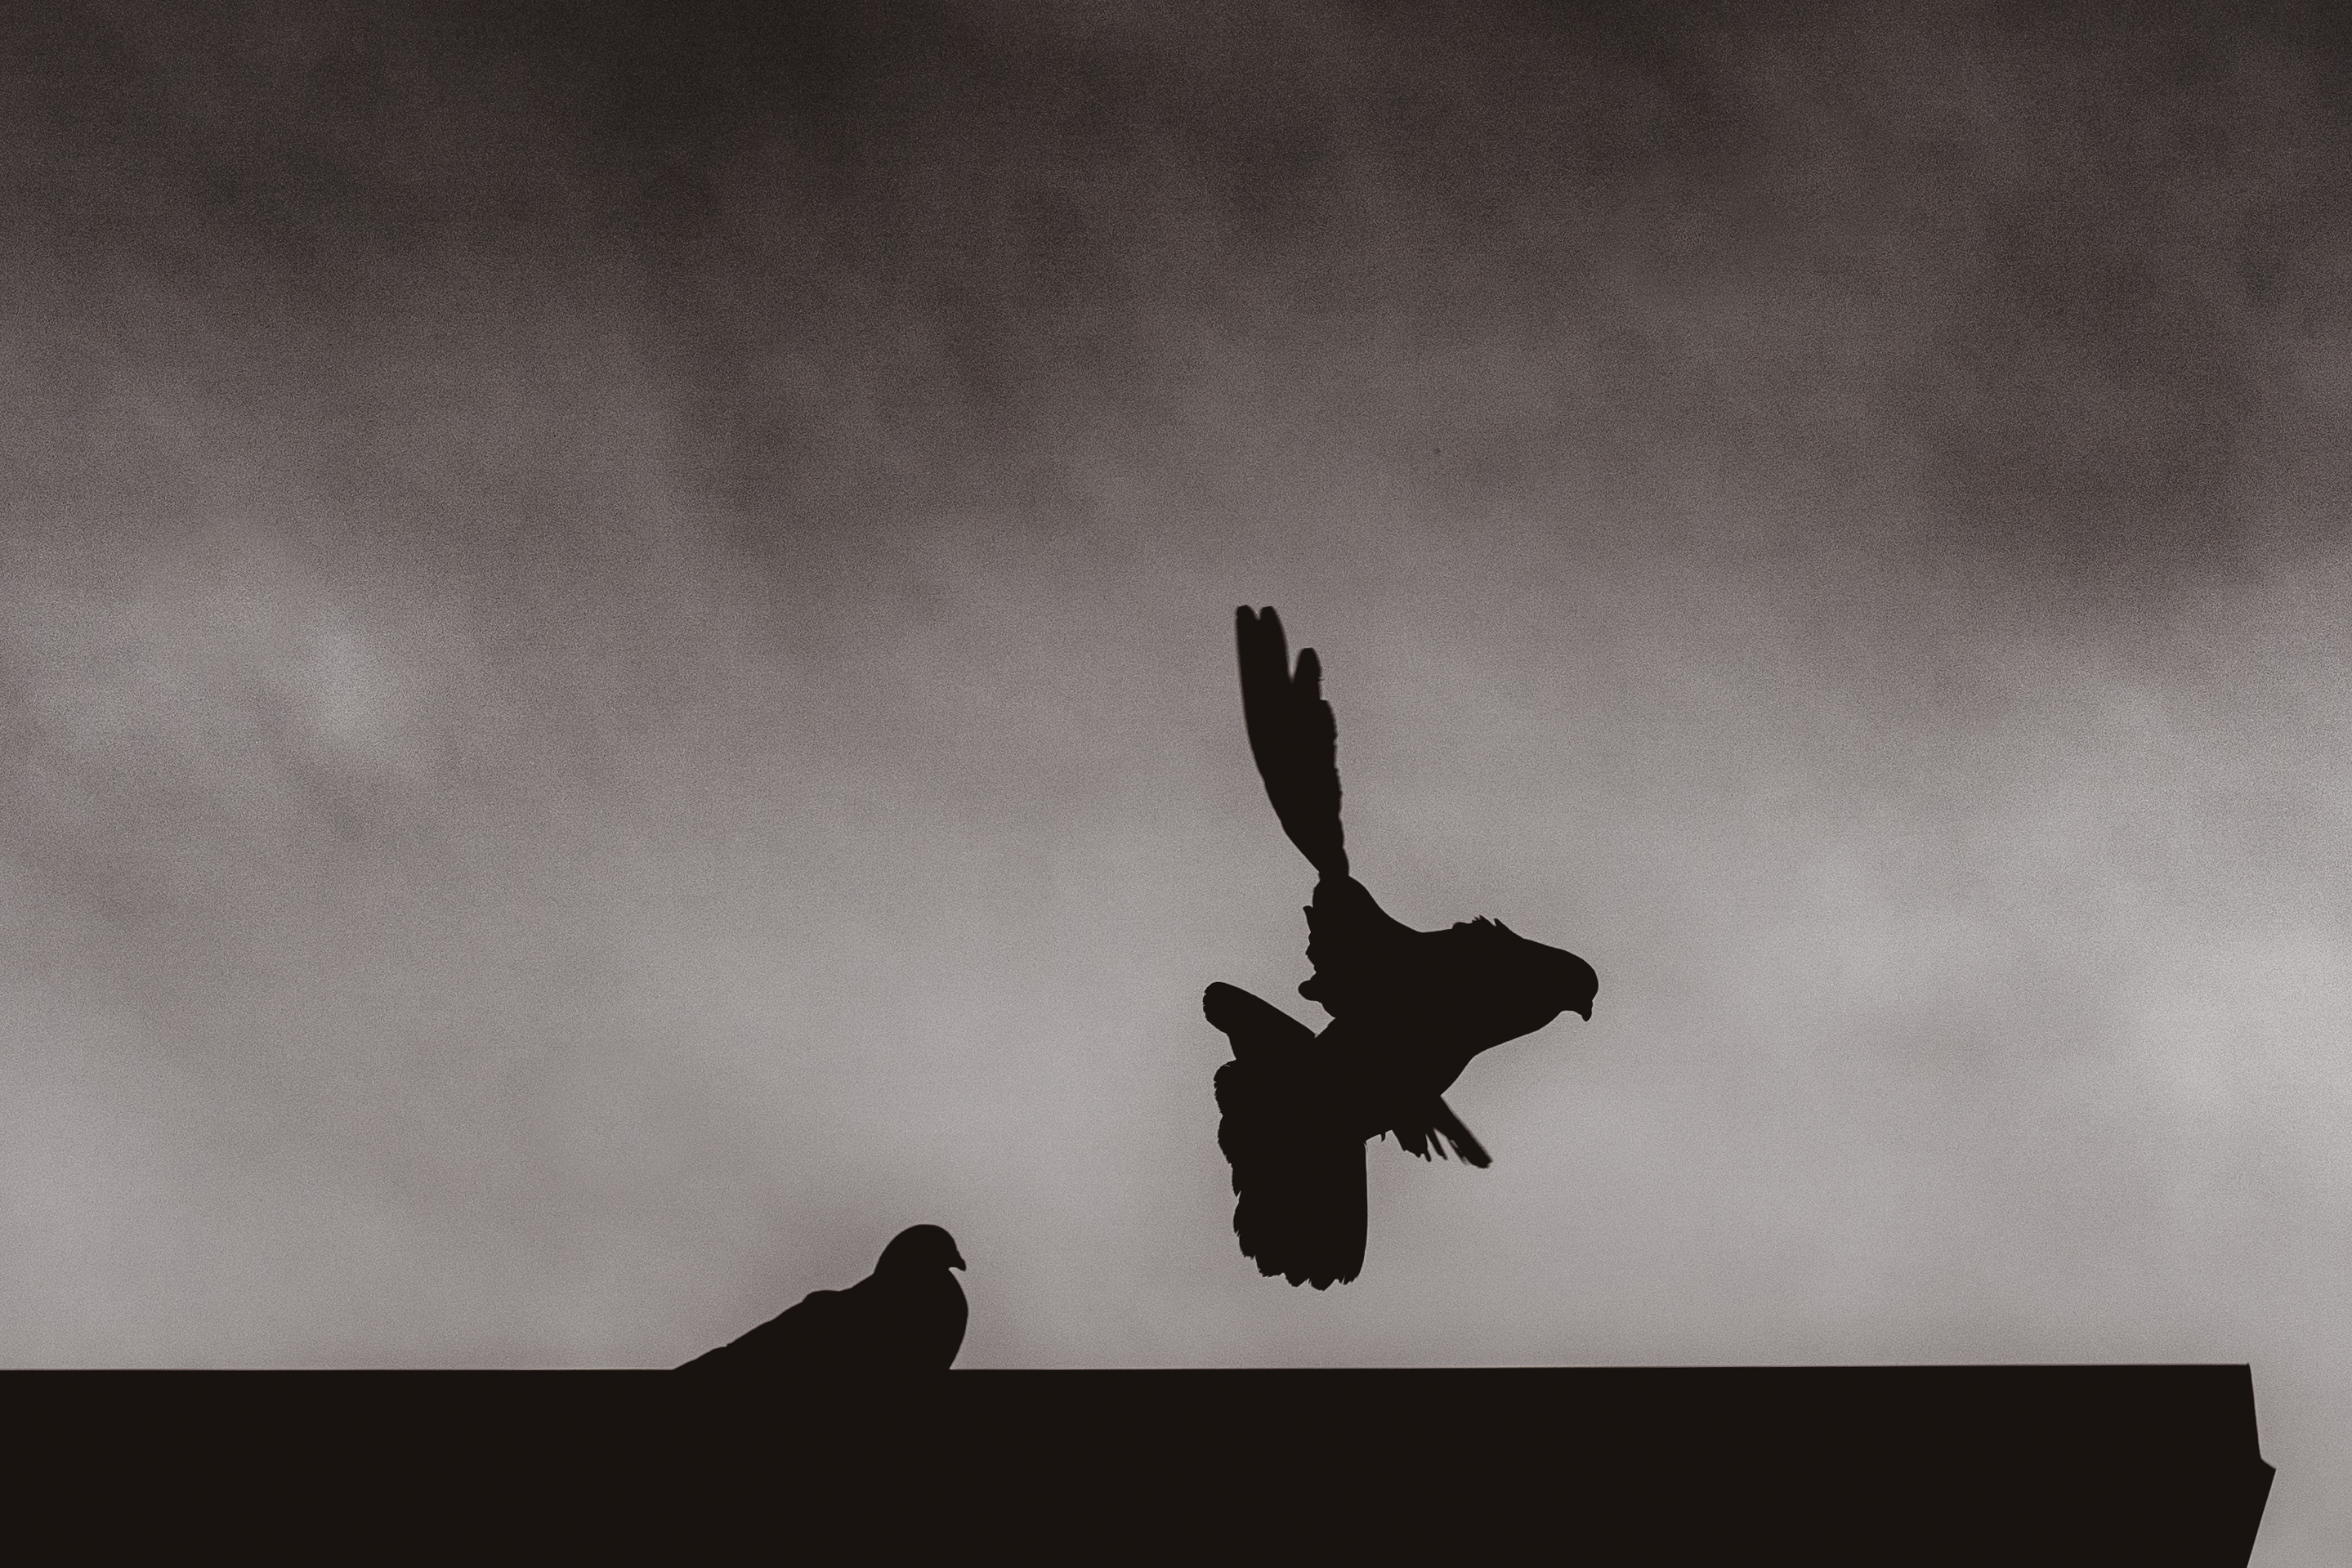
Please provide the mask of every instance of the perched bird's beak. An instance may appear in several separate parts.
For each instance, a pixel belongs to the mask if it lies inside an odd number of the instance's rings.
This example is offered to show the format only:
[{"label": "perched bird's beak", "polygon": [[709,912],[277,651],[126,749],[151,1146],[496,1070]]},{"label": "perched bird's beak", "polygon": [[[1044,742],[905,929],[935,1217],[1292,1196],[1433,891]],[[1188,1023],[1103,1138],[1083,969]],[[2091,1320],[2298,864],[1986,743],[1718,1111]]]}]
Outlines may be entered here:
[{"label": "perched bird's beak", "polygon": [[959,1270],[965,1270],[968,1266],[959,1251],[953,1259],[949,1267]]}]

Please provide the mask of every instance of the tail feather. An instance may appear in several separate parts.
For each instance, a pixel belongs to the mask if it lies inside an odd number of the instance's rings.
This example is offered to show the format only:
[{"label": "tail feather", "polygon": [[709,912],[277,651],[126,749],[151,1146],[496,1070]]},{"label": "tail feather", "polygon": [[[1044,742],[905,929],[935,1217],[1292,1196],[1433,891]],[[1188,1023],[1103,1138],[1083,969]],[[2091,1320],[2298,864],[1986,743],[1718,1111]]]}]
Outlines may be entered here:
[{"label": "tail feather", "polygon": [[1283,830],[1323,876],[1343,878],[1349,873],[1340,816],[1341,793],[1336,763],[1336,724],[1330,706],[1321,695],[1319,662],[1313,649],[1301,649],[1294,675],[1282,624],[1273,608],[1254,613],[1246,605],[1237,611],[1237,643],[1246,728],[1253,754]]},{"label": "tail feather", "polygon": [[1359,1277],[1368,1237],[1363,1138],[1334,1121],[1313,1077],[1310,1030],[1259,998],[1221,983],[1204,996],[1204,1011],[1232,1040],[1236,1057],[1218,1070],[1213,1082],[1221,1115],[1219,1143],[1231,1166],[1236,1201],[1234,1226],[1242,1250],[1264,1274],[1321,1289]]}]

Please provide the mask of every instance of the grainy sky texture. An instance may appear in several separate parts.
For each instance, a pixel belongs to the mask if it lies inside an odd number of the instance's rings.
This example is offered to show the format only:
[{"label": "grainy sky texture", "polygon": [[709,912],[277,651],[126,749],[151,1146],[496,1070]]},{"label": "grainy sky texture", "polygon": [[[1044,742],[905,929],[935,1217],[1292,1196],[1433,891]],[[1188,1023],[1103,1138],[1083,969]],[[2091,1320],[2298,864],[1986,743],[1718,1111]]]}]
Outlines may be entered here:
[{"label": "grainy sky texture", "polygon": [[[0,1355],[17,1364],[669,1364],[869,1264],[901,1225],[945,1223],[972,1261],[967,1365],[2207,1359],[2252,1362],[2277,1485],[2258,1563],[2333,1562],[2352,1531],[2331,1481],[2352,1469],[2352,63],[2315,7],[1274,5],[19,5],[0,35]],[[1221,977],[1294,1005],[1311,873],[1280,836],[1246,756],[1230,639],[1240,602],[1272,603],[1327,662],[1358,874],[1415,925],[1490,915],[1595,962],[1600,1009],[1482,1059],[1452,1099],[1497,1157],[1484,1174],[1376,1148],[1366,1278],[1324,1295],[1259,1280],[1233,1246],[1199,990]]]}]

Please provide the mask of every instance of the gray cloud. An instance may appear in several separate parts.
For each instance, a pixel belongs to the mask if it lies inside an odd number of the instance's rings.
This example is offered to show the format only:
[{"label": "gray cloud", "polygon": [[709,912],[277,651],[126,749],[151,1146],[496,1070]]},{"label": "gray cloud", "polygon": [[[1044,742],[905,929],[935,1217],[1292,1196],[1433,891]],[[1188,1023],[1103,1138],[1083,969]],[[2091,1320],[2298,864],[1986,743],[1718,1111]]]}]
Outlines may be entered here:
[{"label": "gray cloud", "polygon": [[[2000,8],[1759,19],[1691,5],[1589,19],[1480,6],[1433,37],[1381,8],[599,10],[247,8],[187,24],[142,6],[57,11],[7,64],[0,601],[5,1354],[18,1363],[665,1363],[865,1267],[898,1224],[945,1222],[973,1260],[973,1364],[2125,1358],[2251,1359],[2280,1481],[2261,1562],[2315,1561],[2352,1526],[2313,1479],[2341,1468],[2345,1030],[2346,556],[2329,508],[2344,470],[2337,64],[2296,16],[2058,22]],[[1594,958],[1601,1010],[1479,1064],[1460,1105],[1498,1157],[1483,1175],[1375,1156],[1372,1260],[1360,1286],[1324,1297],[1264,1285],[1234,1253],[1196,996],[1212,977],[1291,997],[1307,889],[1248,768],[1225,639],[1236,602],[1272,602],[1327,657],[1360,869],[1400,915],[1430,925],[1486,912]]]}]

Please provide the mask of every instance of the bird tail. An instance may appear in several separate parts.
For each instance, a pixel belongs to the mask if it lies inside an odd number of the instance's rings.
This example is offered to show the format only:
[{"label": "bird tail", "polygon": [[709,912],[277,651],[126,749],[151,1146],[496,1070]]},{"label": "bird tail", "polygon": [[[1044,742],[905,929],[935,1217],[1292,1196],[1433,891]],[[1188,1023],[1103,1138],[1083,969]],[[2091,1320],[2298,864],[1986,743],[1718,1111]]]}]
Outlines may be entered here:
[{"label": "bird tail", "polygon": [[1340,816],[1340,789],[1336,762],[1336,726],[1332,709],[1321,695],[1319,661],[1312,648],[1300,650],[1294,675],[1282,624],[1272,607],[1255,613],[1244,605],[1237,610],[1237,646],[1246,727],[1252,752],[1278,819],[1287,835],[1323,876],[1342,879],[1349,873]]},{"label": "bird tail", "polygon": [[1336,1117],[1312,1071],[1315,1037],[1307,1028],[1258,998],[1221,982],[1208,988],[1202,1002],[1208,1019],[1228,1035],[1235,1056],[1215,1073],[1214,1087],[1221,1115],[1219,1143],[1230,1164],[1236,1199],[1234,1227],[1241,1249],[1265,1274],[1321,1289],[1359,1277],[1368,1237],[1363,1136]]}]

